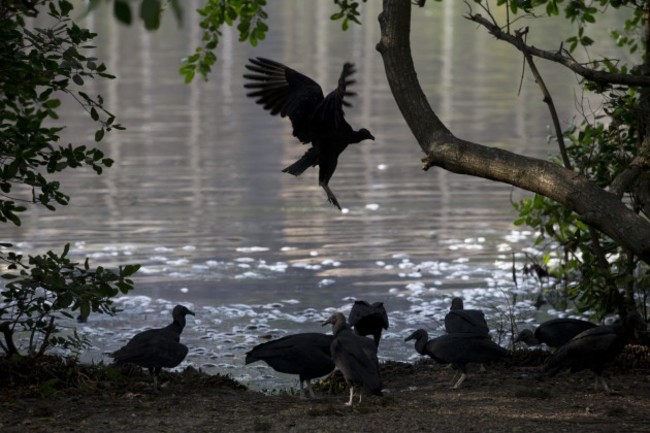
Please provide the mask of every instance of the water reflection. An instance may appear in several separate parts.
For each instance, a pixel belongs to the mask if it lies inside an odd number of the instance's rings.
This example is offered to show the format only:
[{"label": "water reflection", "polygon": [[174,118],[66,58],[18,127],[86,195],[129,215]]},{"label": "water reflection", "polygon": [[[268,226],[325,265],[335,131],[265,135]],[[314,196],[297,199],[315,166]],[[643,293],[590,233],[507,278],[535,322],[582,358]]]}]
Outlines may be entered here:
[{"label": "water reflection", "polygon": [[[354,299],[384,301],[391,317],[391,328],[383,339],[380,354],[383,359],[414,360],[413,348],[402,341],[404,335],[416,327],[439,330],[451,296],[463,295],[468,307],[484,308],[497,330],[506,312],[506,300],[512,299],[511,255],[530,243],[531,233],[514,231],[511,196],[521,194],[507,186],[433,169],[425,173],[420,170],[421,154],[392,100],[377,51],[379,2],[364,3],[364,26],[353,26],[346,34],[325,18],[332,14],[330,1],[307,5],[296,0],[269,2],[271,33],[257,48],[240,45],[232,31],[225,29],[211,80],[184,85],[177,71],[180,59],[201,42],[196,18],[188,12],[181,28],[168,15],[158,33],[148,33],[139,25],[126,27],[97,15],[87,18],[100,36],[96,52],[118,79],[94,84],[128,131],[109,135],[103,149],[117,164],[100,177],[88,172],[69,174],[61,181],[72,198],[71,205],[52,213],[36,208],[26,215],[21,228],[2,227],[4,238],[20,244],[26,252],[44,251],[71,242],[74,257],[90,256],[96,264],[142,263],[134,295],[118,301],[125,313],[114,318],[93,316],[82,330],[89,333],[94,347],[83,356],[98,361],[145,327],[165,325],[175,302],[185,303],[197,313],[182,336],[192,349],[184,365],[192,364],[211,372],[226,372],[262,387],[284,380],[262,365],[243,368],[243,353],[266,336],[279,336],[288,332],[322,331],[319,323],[335,309],[348,311]],[[463,2],[434,3],[414,15],[413,45],[419,76],[435,110],[458,136],[535,156],[545,155],[553,150],[546,142],[548,115],[532,79],[526,78],[518,97],[521,57],[462,19]],[[355,105],[345,113],[351,125],[368,127],[378,140],[347,149],[330,184],[347,212],[340,213],[326,202],[314,169],[295,179],[280,170],[306,150],[291,136],[290,123],[269,116],[244,95],[242,75],[247,57],[264,56],[284,62],[322,82],[326,91],[334,87],[343,61],[354,60],[358,68]],[[68,126],[64,141],[91,142],[93,132],[82,112],[69,100],[62,119]],[[556,69],[548,69],[549,79],[565,120],[571,115],[574,81]],[[530,315],[529,303],[516,308]]]}]

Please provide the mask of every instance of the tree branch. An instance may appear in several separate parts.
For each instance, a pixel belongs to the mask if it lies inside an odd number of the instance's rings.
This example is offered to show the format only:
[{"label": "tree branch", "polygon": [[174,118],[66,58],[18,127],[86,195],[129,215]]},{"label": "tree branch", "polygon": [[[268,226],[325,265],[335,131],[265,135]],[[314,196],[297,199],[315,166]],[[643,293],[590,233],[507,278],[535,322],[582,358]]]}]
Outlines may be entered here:
[{"label": "tree branch", "polygon": [[[543,95],[543,101],[547,104],[553,123],[561,157],[565,168],[572,169],[571,163],[569,159],[564,140],[564,135],[560,123],[558,114],[554,104],[553,99],[541,75],[534,62],[532,55],[526,51],[522,51],[524,57]],[[527,31],[516,31],[516,37],[524,42],[523,36]]]},{"label": "tree branch", "polygon": [[509,43],[523,53],[527,53],[533,56],[541,58],[563,65],[587,80],[600,84],[611,85],[615,84],[642,87],[650,87],[650,76],[615,73],[589,68],[578,62],[570,56],[563,55],[561,51],[554,52],[540,49],[534,47],[526,44],[523,40],[512,34],[505,32],[497,25],[479,14],[474,14],[470,13],[466,18],[486,28],[488,32],[498,39]]},{"label": "tree branch", "polygon": [[394,98],[412,132],[427,156],[423,159],[426,169],[435,165],[456,173],[467,174],[509,184],[543,195],[560,203],[576,213],[581,220],[604,233],[618,243],[631,251],[644,261],[650,264],[650,222],[638,215],[619,200],[615,195],[605,191],[579,174],[549,162],[516,154],[502,149],[481,145],[457,138],[449,131],[432,110],[418,81],[410,51],[410,32],[411,4],[402,0],[384,0],[382,12],[379,17],[381,32],[381,39],[377,47],[383,58],[387,78]]}]

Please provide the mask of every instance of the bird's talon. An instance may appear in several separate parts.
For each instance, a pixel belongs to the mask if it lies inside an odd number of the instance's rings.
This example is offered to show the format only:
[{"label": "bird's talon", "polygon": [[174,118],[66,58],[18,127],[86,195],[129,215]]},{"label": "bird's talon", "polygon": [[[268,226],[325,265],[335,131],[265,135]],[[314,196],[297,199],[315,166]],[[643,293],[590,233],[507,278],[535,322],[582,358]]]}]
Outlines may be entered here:
[{"label": "bird's talon", "polygon": [[421,159],[422,165],[422,170],[425,171],[426,171],[434,165],[432,159],[428,156],[426,156]]}]

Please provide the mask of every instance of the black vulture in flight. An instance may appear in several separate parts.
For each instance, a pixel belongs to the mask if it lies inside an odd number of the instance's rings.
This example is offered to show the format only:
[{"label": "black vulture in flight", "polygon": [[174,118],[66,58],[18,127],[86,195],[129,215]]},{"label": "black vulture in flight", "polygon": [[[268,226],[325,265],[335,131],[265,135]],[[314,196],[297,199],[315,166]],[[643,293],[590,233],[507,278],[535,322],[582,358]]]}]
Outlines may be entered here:
[{"label": "black vulture in flight", "polygon": [[350,78],[355,71],[353,63],[345,63],[338,82],[338,86],[325,97],[321,88],[314,80],[278,62],[259,57],[254,59],[249,59],[250,63],[245,66],[253,74],[244,74],[244,78],[250,81],[243,87],[253,90],[246,95],[252,98],[272,115],[288,116],[291,121],[294,135],[304,144],[311,143],[311,147],[299,160],[282,170],[296,176],[302,174],[308,167],[319,166],[319,185],[325,190],[329,202],[341,209],[339,203],[328,184],[336,168],[339,156],[349,144],[357,143],[374,137],[367,129],[353,130],[344,117],[343,106],[351,106],[345,98],[355,94],[346,88],[355,82]]},{"label": "black vulture in flight", "polygon": [[453,385],[454,390],[459,388],[467,376],[467,363],[484,363],[499,360],[508,356],[508,351],[492,341],[489,337],[484,335],[467,333],[445,334],[429,341],[427,332],[423,329],[418,329],[405,339],[404,341],[415,340],[415,348],[418,353],[429,356],[437,362],[443,364],[451,364],[454,369],[462,372],[461,376]]},{"label": "black vulture in flight", "polygon": [[386,330],[389,326],[388,316],[385,308],[382,302],[375,302],[372,304],[362,300],[356,300],[352,308],[348,320],[350,325],[353,327],[356,334],[362,336],[373,335],[375,345],[378,347],[382,332],[382,329]]},{"label": "black vulture in flight", "polygon": [[185,315],[196,315],[183,305],[176,305],[172,312],[173,322],[164,328],[146,330],[137,334],[124,346],[111,354],[114,361],[113,365],[120,365],[129,363],[138,365],[148,369],[153,378],[154,391],[158,391],[158,376],[162,368],[174,368],[184,360],[188,352],[188,347],[180,343],[180,336],[186,324]]},{"label": "black vulture in flight", "polygon": [[557,318],[543,322],[533,331],[526,329],[521,331],[513,342],[523,342],[529,346],[535,346],[543,343],[552,348],[556,349],[562,346],[577,335],[586,330],[598,326],[591,322],[583,320],[570,318]]},{"label": "black vulture in flight", "polygon": [[[350,407],[353,402],[354,390],[355,386],[362,386],[367,394],[381,395],[381,383],[377,353],[377,348],[371,340],[354,334],[347,323],[345,316],[338,311],[322,324],[324,326],[331,323],[334,335],[330,351],[336,367],[341,371],[350,389],[349,401],[345,404]],[[360,391],[359,396],[359,404],[363,396]]]},{"label": "black vulture in flight", "polygon": [[640,314],[633,312],[624,321],[605,326],[599,326],[583,331],[558,349],[548,361],[544,368],[546,374],[553,376],[565,368],[569,368],[572,373],[587,369],[591,370],[596,374],[595,390],[599,380],[607,394],[615,393],[609,387],[605,379],[602,375],[605,365],[621,353],[627,342],[636,332],[645,330],[646,324]]},{"label": "black vulture in flight", "polygon": [[311,386],[311,380],[328,374],[334,370],[335,365],[330,355],[330,347],[333,337],[322,333],[300,333],[287,336],[257,345],[246,354],[245,365],[258,361],[264,361],[275,370],[283,373],[299,375],[300,391],[301,398],[305,398],[303,385],[305,381],[311,397],[315,396]]}]

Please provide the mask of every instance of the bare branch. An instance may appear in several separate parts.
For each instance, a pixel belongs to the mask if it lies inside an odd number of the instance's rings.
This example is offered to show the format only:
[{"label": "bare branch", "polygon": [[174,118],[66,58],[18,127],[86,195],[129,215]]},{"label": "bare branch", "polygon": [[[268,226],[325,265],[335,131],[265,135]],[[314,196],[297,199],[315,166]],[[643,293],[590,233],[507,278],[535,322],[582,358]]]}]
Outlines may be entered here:
[{"label": "bare branch", "polygon": [[[564,140],[564,137],[557,112],[551,95],[540,73],[535,64],[532,56],[526,51],[522,51],[523,54],[535,79],[536,83],[538,84],[543,95],[543,100],[548,106],[554,127],[557,141],[564,166],[568,169],[572,169],[572,166],[568,156]],[[516,36],[523,44],[524,42],[523,36],[527,33],[528,29],[524,29],[526,30],[516,31]]]},{"label": "bare branch", "polygon": [[512,34],[505,32],[498,26],[479,14],[469,14],[466,18],[486,28],[488,32],[498,39],[509,43],[522,52],[563,65],[587,80],[600,84],[611,85],[615,84],[642,87],[650,87],[650,76],[615,73],[589,68],[580,63],[566,53],[561,49],[555,52],[540,49],[526,44],[523,40]]}]

